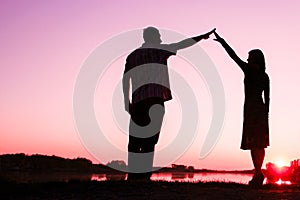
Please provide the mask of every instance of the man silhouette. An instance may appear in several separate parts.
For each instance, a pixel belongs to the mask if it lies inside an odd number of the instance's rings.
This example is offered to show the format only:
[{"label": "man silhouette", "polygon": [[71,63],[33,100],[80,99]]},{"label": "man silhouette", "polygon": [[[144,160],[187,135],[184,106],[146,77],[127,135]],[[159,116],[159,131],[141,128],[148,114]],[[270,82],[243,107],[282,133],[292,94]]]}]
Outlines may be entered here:
[{"label": "man silhouette", "polygon": [[[162,44],[161,36],[158,29],[154,27],[146,27],[143,32],[144,42],[141,47],[135,50],[127,56],[123,78],[123,88],[125,109],[131,116],[129,127],[128,160],[128,175],[127,180],[135,180],[137,179],[150,180],[152,169],[155,145],[158,141],[163,118],[165,111],[164,102],[172,99],[169,81],[169,77],[167,63],[169,57],[176,54],[178,50],[192,46],[202,39],[208,39],[213,30],[205,34],[183,40],[177,43],[167,44]],[[130,85],[132,93],[130,95]]]}]

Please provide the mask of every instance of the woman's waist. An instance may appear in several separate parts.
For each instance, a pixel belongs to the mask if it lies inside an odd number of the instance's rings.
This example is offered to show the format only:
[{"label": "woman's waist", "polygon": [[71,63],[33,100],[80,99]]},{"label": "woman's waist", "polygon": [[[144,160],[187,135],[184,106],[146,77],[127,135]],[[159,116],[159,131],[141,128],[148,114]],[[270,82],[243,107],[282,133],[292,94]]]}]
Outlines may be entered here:
[{"label": "woman's waist", "polygon": [[244,104],[247,105],[264,105],[263,99],[261,98],[245,98],[245,100]]}]

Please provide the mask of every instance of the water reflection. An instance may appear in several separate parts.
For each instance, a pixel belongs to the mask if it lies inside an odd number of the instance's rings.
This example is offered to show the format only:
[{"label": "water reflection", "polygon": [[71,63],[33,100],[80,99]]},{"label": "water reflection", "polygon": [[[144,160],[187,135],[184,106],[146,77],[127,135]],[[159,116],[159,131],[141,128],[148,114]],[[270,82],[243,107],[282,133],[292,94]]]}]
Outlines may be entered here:
[{"label": "water reflection", "polygon": [[[68,182],[73,180],[82,181],[122,181],[127,179],[127,174],[88,174],[66,173],[34,173],[14,172],[12,173],[0,174],[1,180],[6,180],[15,181],[20,183],[33,182]],[[249,180],[252,178],[252,174],[238,173],[211,173],[213,172],[205,173],[188,173],[182,172],[170,173],[164,172],[166,173],[153,173],[151,177],[152,182],[153,181],[183,182],[230,182],[242,184],[248,184]],[[267,179],[265,179],[264,184],[288,185],[295,184],[292,182],[284,179],[280,179],[276,182],[271,182]]]},{"label": "water reflection", "polygon": [[188,173],[188,178],[190,179],[194,178],[194,173]]},{"label": "water reflection", "polygon": [[[153,181],[159,181],[180,182],[233,182],[243,184],[247,184],[250,179],[252,178],[252,174],[248,174],[228,173],[192,173],[176,172],[174,173],[153,173],[151,177],[152,182]],[[105,181],[112,180],[117,181],[122,180],[126,180],[127,176],[126,174],[93,174],[91,178],[91,180],[100,181]]]},{"label": "water reflection", "polygon": [[172,180],[176,180],[187,179],[188,175],[189,174],[184,173],[176,172],[171,174],[171,178]]},{"label": "water reflection", "polygon": [[93,174],[91,178],[92,181],[119,181],[126,180],[127,176],[127,174]]},{"label": "water reflection", "polygon": [[106,174],[93,174],[91,178],[91,181],[106,181],[107,179],[106,178]]},{"label": "water reflection", "polygon": [[252,174],[248,174],[228,173],[190,173],[179,172],[175,173],[154,173],[151,178],[151,180],[156,181],[160,180],[161,181],[167,181],[176,182],[174,181],[183,182],[233,182],[243,184],[247,184],[250,179],[252,178]]},{"label": "water reflection", "polygon": [[[151,178],[151,180],[155,181],[159,181],[180,182],[224,182],[231,183],[248,184],[248,183],[252,178],[253,174],[241,173],[212,173],[214,172],[206,173],[191,173],[178,172],[174,173],[154,173]],[[283,180],[279,179],[278,181],[274,182],[272,182],[266,178],[263,183],[264,184],[269,184],[286,185],[290,185],[294,184],[291,181],[287,180]]]},{"label": "water reflection", "polygon": [[289,181],[284,181],[280,179],[276,182],[274,182],[278,185],[290,185],[293,184]]},{"label": "water reflection", "polygon": [[113,181],[121,181],[126,179],[127,177],[127,175],[125,174],[107,174],[106,176],[106,180]]}]

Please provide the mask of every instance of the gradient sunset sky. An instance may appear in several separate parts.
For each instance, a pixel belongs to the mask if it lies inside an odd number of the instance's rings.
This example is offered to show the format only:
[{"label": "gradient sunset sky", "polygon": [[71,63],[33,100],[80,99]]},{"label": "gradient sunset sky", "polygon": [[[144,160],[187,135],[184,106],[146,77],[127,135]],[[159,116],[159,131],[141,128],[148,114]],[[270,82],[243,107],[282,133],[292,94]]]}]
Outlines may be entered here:
[{"label": "gradient sunset sky", "polygon": [[[12,153],[41,154],[54,155],[71,158],[85,157],[96,163],[100,162],[105,164],[111,160],[126,160],[126,157],[110,155],[110,152],[103,152],[103,159],[98,160],[92,156],[81,140],[75,126],[73,112],[73,97],[74,85],[83,62],[96,47],[113,36],[130,30],[141,29],[150,25],[163,29],[173,30],[187,36],[193,36],[204,33],[215,27],[243,60],[247,59],[248,51],[254,48],[261,48],[265,55],[267,72],[271,80],[270,113],[270,140],[271,146],[267,148],[265,162],[281,160],[287,162],[300,157],[300,105],[300,62],[299,58],[300,46],[300,2],[296,0],[286,1],[264,1],[254,0],[245,2],[236,0],[222,1],[211,0],[207,1],[189,0],[178,2],[169,0],[161,1],[120,1],[46,0],[42,1],[36,0],[1,0],[0,5],[0,123],[0,154]],[[199,159],[199,153],[208,129],[211,114],[206,110],[210,103],[210,97],[203,82],[191,85],[199,100],[199,113],[201,124],[196,137],[189,149],[174,163],[192,165],[198,168],[223,169],[251,169],[252,165],[249,152],[240,150],[243,114],[243,73],[228,56],[219,44],[212,40],[213,36],[208,40],[198,43],[213,62],[222,80],[225,93],[226,113],[221,137],[212,152],[203,159]],[[176,100],[167,103],[165,121],[157,149],[162,149],[175,137],[178,127],[174,126],[181,115]],[[97,101],[103,91],[112,91],[122,76],[126,55],[120,55],[119,59],[112,61],[107,79],[111,81],[107,85],[100,81],[95,94],[95,112],[99,115],[103,111]],[[113,134],[107,136],[112,143],[126,152],[127,138],[112,122],[110,126]],[[169,61],[169,67],[183,73],[183,66],[188,65],[182,58],[172,57]],[[161,165],[163,158],[155,157],[155,165]],[[189,74],[183,74],[188,80]]]}]

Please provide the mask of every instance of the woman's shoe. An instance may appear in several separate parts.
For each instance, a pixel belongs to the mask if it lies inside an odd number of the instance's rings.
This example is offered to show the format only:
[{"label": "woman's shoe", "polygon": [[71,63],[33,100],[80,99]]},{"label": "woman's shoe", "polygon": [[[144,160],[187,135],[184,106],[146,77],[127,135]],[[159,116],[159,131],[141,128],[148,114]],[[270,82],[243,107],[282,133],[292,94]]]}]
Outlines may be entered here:
[{"label": "woman's shoe", "polygon": [[248,185],[252,185],[256,182],[257,178],[257,176],[255,173],[252,178],[248,183]]},{"label": "woman's shoe", "polygon": [[255,187],[259,187],[263,185],[264,178],[265,178],[263,174],[264,173],[257,173],[259,174],[254,174],[253,178],[248,183],[249,185]]},{"label": "woman's shoe", "polygon": [[265,178],[263,174],[264,173],[260,173],[258,176],[257,181],[257,185],[259,185],[259,186],[263,185],[263,182]]}]

